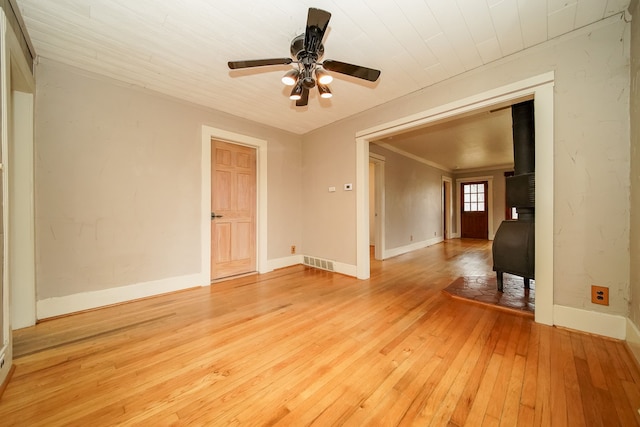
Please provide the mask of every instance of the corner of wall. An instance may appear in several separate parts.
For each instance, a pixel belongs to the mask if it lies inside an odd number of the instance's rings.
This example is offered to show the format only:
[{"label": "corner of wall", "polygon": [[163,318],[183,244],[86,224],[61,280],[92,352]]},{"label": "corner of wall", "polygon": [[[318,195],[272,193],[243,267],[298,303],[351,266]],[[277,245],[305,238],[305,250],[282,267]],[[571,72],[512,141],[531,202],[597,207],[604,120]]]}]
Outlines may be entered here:
[{"label": "corner of wall", "polygon": [[638,365],[640,366],[640,331],[630,318],[626,318],[626,335],[625,339],[626,341],[627,347]]},{"label": "corner of wall", "polygon": [[626,339],[628,321],[624,316],[615,315],[560,305],[553,305],[553,324],[559,326],[621,340]]},{"label": "corner of wall", "polygon": [[294,255],[291,256],[268,260],[267,265],[267,272],[296,265],[303,263],[303,255]]}]

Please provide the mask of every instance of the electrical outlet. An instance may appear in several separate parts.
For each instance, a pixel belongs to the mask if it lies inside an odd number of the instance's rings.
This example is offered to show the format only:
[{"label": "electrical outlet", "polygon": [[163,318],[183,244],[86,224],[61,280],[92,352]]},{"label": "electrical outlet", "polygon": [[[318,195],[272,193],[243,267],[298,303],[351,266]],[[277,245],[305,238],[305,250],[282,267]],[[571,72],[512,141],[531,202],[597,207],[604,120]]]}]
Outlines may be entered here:
[{"label": "electrical outlet", "polygon": [[296,247],[297,246],[293,245],[291,247],[291,254],[295,254],[296,252]]},{"label": "electrical outlet", "polygon": [[609,287],[598,286],[592,285],[591,290],[591,302],[595,304],[605,305],[608,306],[609,304]]}]

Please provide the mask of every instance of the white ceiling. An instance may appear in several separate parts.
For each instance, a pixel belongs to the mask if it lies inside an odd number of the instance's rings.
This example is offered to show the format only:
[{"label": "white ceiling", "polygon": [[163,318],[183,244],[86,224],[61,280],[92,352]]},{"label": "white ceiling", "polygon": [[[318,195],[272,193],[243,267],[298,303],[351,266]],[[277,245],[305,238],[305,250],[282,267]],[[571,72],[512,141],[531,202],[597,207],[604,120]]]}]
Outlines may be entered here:
[{"label": "white ceiling", "polygon": [[495,106],[487,110],[454,118],[390,137],[374,142],[386,148],[438,168],[452,172],[485,169],[511,168],[513,164],[513,146],[511,108],[507,106]]},{"label": "white ceiling", "polygon": [[[628,0],[315,0],[91,0],[17,0],[29,33],[38,55],[195,103],[299,134],[304,133],[373,107],[622,11],[629,5]],[[291,38],[304,32],[307,12],[310,5],[333,13],[325,39],[325,58],[381,69],[381,79],[375,84],[336,74],[331,87],[335,97],[329,100],[320,99],[312,90],[308,106],[301,108],[288,99],[289,88],[282,85],[279,79],[290,66],[277,66],[231,72],[226,65],[228,60],[288,57]],[[450,131],[443,128],[432,132],[442,139]]]}]

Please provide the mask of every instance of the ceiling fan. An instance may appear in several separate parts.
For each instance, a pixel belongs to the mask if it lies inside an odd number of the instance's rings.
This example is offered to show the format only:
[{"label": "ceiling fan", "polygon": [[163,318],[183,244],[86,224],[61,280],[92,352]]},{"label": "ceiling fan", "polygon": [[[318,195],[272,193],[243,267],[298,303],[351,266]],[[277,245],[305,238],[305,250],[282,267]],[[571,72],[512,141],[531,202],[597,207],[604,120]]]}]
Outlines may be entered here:
[{"label": "ceiling fan", "polygon": [[319,93],[322,98],[329,98],[333,95],[327,85],[334,79],[326,70],[351,76],[373,82],[377,80],[381,72],[378,70],[329,59],[319,62],[324,53],[324,47],[322,43],[331,16],[329,12],[315,8],[309,8],[305,33],[294,38],[291,43],[290,50],[292,58],[277,58],[237,61],[228,61],[229,69],[237,69],[276,65],[296,64],[297,67],[287,72],[282,79],[283,83],[293,87],[289,98],[296,101],[296,106],[304,106],[308,105],[309,90],[317,85]]}]

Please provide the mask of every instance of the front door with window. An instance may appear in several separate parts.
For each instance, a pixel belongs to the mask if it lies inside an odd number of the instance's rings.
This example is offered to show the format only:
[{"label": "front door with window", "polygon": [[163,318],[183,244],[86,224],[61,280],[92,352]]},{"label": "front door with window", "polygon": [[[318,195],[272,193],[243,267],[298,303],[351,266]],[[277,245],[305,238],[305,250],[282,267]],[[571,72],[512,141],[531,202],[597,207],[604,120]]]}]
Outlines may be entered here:
[{"label": "front door with window", "polygon": [[461,237],[465,238],[488,239],[488,215],[487,192],[488,184],[486,180],[482,182],[470,182],[461,184]]}]

